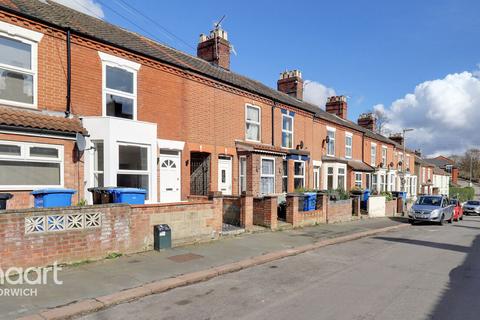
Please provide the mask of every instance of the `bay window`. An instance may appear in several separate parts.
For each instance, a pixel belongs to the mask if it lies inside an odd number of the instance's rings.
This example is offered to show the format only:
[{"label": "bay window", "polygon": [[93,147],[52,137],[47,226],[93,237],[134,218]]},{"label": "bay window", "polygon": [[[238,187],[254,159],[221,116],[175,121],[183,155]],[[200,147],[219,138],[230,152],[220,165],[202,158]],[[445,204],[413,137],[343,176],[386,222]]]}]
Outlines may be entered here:
[{"label": "bay window", "polygon": [[245,120],[246,126],[246,140],[260,142],[261,119],[261,115],[260,108],[256,106],[250,105],[246,105],[246,116]]},{"label": "bay window", "polygon": [[240,193],[246,191],[246,176],[247,178],[246,169],[246,157],[244,156],[240,156],[239,161],[239,185]]},{"label": "bay window", "polygon": [[352,158],[352,148],[353,138],[352,134],[348,133],[346,133],[345,140],[345,156],[347,159]]},{"label": "bay window", "polygon": [[147,190],[147,198],[149,193],[149,183],[150,177],[148,156],[149,154],[149,148],[143,146],[133,145],[119,144],[118,149],[119,150],[118,157],[119,165],[117,173],[117,187],[126,187],[139,188]]},{"label": "bay window", "polygon": [[42,187],[63,187],[63,146],[20,142],[6,141],[0,141],[0,189],[21,190],[29,190]]},{"label": "bay window", "polygon": [[303,161],[295,161],[294,164],[294,189],[296,190],[300,188],[304,188],[305,184],[305,162]]},{"label": "bay window", "polygon": [[94,186],[97,187],[104,187],[104,145],[103,141],[99,140],[95,141],[93,141],[94,155],[94,161],[93,165],[94,165],[93,171],[94,177]]},{"label": "bay window", "polygon": [[362,188],[362,173],[356,172],[355,175],[355,187],[360,188]]},{"label": "bay window", "polygon": [[272,158],[262,158],[261,161],[261,175],[260,190],[261,194],[271,194],[275,193],[275,160]]},{"label": "bay window", "polygon": [[329,190],[333,190],[334,186],[333,187],[334,177],[334,168],[332,167],[328,167],[327,170],[327,189]]},{"label": "bay window", "polygon": [[335,156],[335,129],[331,129],[327,128],[327,136],[329,139],[328,143],[327,144],[327,155],[330,156]]},{"label": "bay window", "polygon": [[288,162],[287,160],[283,160],[282,181],[282,192],[286,193],[288,189]]},{"label": "bay window", "polygon": [[293,117],[289,115],[283,114],[282,115],[282,147],[285,148],[289,148],[289,149],[293,148]]},{"label": "bay window", "polygon": [[345,172],[345,168],[341,167],[339,167],[338,170],[337,184],[337,188],[340,189],[345,190],[346,188]]}]

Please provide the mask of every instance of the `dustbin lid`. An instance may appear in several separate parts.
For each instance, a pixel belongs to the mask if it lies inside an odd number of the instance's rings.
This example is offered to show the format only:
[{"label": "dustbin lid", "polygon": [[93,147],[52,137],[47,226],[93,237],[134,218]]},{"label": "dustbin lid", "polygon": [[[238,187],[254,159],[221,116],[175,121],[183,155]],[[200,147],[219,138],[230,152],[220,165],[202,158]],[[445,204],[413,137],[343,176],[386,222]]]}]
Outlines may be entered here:
[{"label": "dustbin lid", "polygon": [[165,224],[158,224],[160,225],[155,225],[155,229],[158,231],[171,231],[171,227],[170,229],[169,225]]},{"label": "dustbin lid", "polygon": [[131,193],[142,194],[146,194],[146,190],[145,189],[133,188],[112,188],[108,191],[118,194],[123,193]]},{"label": "dustbin lid", "polygon": [[0,200],[7,200],[12,198],[13,196],[13,194],[9,193],[0,193]]},{"label": "dustbin lid", "polygon": [[30,193],[33,195],[42,194],[49,194],[68,193],[73,194],[77,192],[77,191],[73,189],[59,188],[46,188],[44,189],[40,189],[34,190]]}]

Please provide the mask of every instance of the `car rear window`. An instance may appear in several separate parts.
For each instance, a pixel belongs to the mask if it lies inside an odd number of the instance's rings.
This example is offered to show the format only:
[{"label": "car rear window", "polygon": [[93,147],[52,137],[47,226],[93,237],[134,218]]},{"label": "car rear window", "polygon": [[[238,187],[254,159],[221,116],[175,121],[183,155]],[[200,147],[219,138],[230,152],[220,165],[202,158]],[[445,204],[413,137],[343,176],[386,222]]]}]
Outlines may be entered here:
[{"label": "car rear window", "polygon": [[440,206],[442,201],[442,198],[440,197],[420,197],[417,202],[418,205],[423,205],[436,206]]}]

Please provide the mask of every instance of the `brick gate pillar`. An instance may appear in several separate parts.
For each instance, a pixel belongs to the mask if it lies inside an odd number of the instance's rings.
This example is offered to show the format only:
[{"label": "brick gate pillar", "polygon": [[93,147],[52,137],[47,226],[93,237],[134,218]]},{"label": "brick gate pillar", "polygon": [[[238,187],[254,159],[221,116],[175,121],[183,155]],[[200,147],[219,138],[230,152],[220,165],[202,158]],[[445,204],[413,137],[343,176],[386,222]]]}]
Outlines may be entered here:
[{"label": "brick gate pillar", "polygon": [[252,192],[242,192],[241,198],[240,219],[240,225],[248,231],[253,229],[253,196]]},{"label": "brick gate pillar", "polygon": [[213,219],[214,219],[215,230],[219,236],[222,231],[223,219],[223,199],[222,192],[216,191],[212,191],[211,193],[210,191],[208,198],[213,202],[214,210],[214,215]]},{"label": "brick gate pillar", "polygon": [[302,226],[303,222],[302,216],[299,212],[299,206],[298,208],[299,200],[299,196],[296,194],[287,194],[286,201],[287,205],[286,210],[286,222],[292,224],[293,228],[294,227]]},{"label": "brick gate pillar", "polygon": [[264,225],[269,226],[273,230],[277,229],[278,225],[278,216],[277,212],[278,204],[278,200],[277,196],[265,196],[263,202],[264,200]]}]

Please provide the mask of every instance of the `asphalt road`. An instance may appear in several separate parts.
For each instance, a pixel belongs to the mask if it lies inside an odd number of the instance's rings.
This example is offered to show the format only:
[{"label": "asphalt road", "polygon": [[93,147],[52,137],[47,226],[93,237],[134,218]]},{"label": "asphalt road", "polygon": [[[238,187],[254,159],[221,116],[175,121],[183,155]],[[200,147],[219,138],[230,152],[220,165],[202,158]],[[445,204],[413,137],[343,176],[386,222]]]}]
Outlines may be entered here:
[{"label": "asphalt road", "polygon": [[443,226],[417,225],[403,230],[332,246],[216,278],[206,282],[147,297],[137,301],[117,306],[88,316],[83,319],[289,319],[379,319],[383,320],[394,319],[480,319],[480,229],[480,217],[466,217],[463,222]]}]

